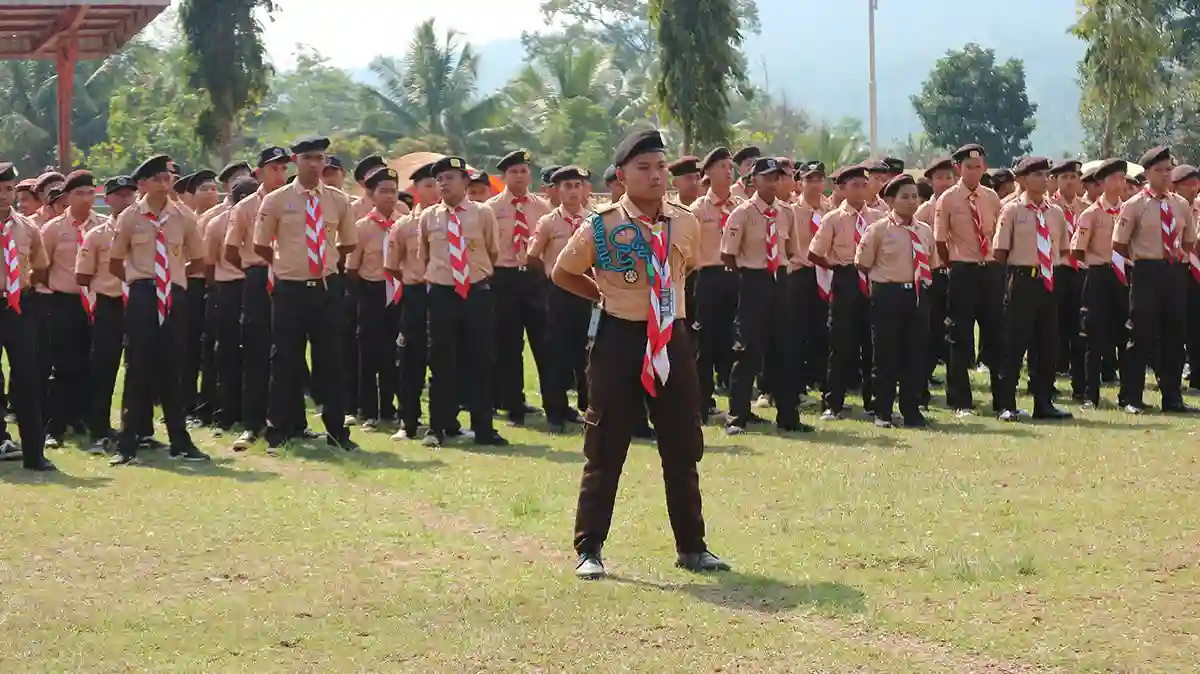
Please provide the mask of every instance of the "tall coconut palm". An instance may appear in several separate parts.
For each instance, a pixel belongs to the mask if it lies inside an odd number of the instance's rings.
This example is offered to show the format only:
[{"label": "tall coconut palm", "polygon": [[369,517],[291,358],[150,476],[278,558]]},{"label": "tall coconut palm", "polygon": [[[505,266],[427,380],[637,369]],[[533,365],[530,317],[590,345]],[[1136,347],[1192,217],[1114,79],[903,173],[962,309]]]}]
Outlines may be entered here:
[{"label": "tall coconut palm", "polygon": [[862,161],[869,156],[869,148],[860,131],[852,132],[843,124],[833,125],[822,124],[798,139],[797,152],[806,161],[822,161],[828,171]]}]

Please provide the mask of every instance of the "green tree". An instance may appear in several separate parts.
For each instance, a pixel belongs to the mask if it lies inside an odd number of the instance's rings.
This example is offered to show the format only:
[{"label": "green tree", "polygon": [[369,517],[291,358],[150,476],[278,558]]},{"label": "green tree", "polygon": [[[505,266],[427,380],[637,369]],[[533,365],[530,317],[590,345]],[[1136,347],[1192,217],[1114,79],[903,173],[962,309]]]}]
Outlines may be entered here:
[{"label": "green tree", "polygon": [[197,132],[207,147],[218,149],[224,163],[232,157],[235,128],[248,108],[254,107],[267,90],[271,71],[262,37],[263,27],[257,16],[258,11],[271,12],[276,8],[273,0],[184,0],[180,9],[180,21],[189,57],[189,80],[192,86],[207,93],[207,103],[196,121]]},{"label": "green tree", "polygon": [[1036,125],[1035,116],[1037,105],[1030,102],[1027,94],[1023,62],[1014,58],[997,65],[994,51],[970,42],[961,50],[951,50],[937,61],[919,93],[910,99],[928,137],[936,146],[955,147],[966,142],[978,142],[984,146],[990,158],[999,164],[1009,164],[1017,157],[1028,154],[1031,148],[1029,137]]},{"label": "green tree", "polygon": [[905,161],[906,167],[927,167],[934,158],[948,155],[948,150],[943,147],[939,147],[933,143],[925,133],[920,132],[913,134],[909,134],[903,142],[897,142],[895,147],[889,153]]},{"label": "green tree", "polygon": [[[733,98],[730,114],[733,124],[733,144],[740,147],[754,144],[770,155],[807,159],[799,149],[812,125],[806,112],[792,103],[786,96],[776,97],[758,89],[749,99]],[[707,148],[699,148],[701,152]]]},{"label": "green tree", "polygon": [[862,130],[862,122],[856,119],[843,119],[833,125],[822,123],[799,139],[797,150],[797,158],[807,161],[820,161],[824,163],[827,171],[831,172],[838,168],[858,163],[869,157],[869,145]]},{"label": "green tree", "polygon": [[650,19],[655,28],[661,63],[654,91],[666,117],[681,127],[684,152],[690,154],[696,143],[713,144],[727,141],[730,129],[726,119],[730,104],[729,89],[734,86],[744,86],[746,79],[739,48],[742,42],[738,19],[731,0],[650,0]]}]

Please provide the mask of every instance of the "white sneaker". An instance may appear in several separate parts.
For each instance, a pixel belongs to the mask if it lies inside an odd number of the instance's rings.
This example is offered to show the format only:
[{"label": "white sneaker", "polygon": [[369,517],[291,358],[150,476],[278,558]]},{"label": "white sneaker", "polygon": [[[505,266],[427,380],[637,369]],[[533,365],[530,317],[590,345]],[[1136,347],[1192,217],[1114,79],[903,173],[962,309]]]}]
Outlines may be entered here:
[{"label": "white sneaker", "polygon": [[23,456],[23,453],[20,447],[11,439],[7,439],[0,443],[0,459],[8,459],[19,458]]},{"label": "white sneaker", "polygon": [[409,439],[409,435],[405,429],[402,428],[390,436],[390,440],[397,441],[405,440]]},{"label": "white sneaker", "polygon": [[422,446],[429,448],[436,448],[442,446],[442,440],[435,434],[429,433],[425,435],[422,441]]},{"label": "white sneaker", "polygon": [[961,419],[969,417],[974,416],[974,412],[972,410],[963,408],[965,409],[958,409],[954,411],[954,418]]},{"label": "white sneaker", "polygon": [[344,418],[344,425],[348,427],[358,425],[359,419],[354,415],[346,415]]},{"label": "white sneaker", "polygon": [[724,428],[726,435],[733,436],[739,435],[745,432],[745,430],[743,427],[735,425],[728,425]]},{"label": "white sneaker", "polygon": [[771,406],[771,401],[770,397],[764,394],[759,396],[753,405],[757,408],[767,408]]},{"label": "white sneaker", "polygon": [[835,412],[831,410],[827,410],[822,413],[820,419],[823,421],[834,421],[842,419],[843,415],[840,413]]},{"label": "white sneaker", "polygon": [[374,432],[377,428],[377,422],[372,419],[367,419],[362,421],[361,426],[362,430],[366,432]]}]

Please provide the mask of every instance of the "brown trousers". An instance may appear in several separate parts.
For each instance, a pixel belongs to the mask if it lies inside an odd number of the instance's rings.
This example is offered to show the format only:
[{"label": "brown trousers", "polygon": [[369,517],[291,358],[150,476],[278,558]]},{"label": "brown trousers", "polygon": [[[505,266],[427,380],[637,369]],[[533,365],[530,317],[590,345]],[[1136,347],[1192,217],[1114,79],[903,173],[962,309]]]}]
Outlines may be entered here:
[{"label": "brown trousers", "polygon": [[676,320],[668,350],[672,370],[666,383],[657,382],[657,397],[648,397],[639,379],[646,347],[646,322],[624,321],[603,313],[590,355],[587,374],[590,387],[590,405],[585,414],[584,466],[576,515],[574,547],[577,552],[600,552],[610,528],[617,489],[636,421],[640,416],[639,410],[645,403],[656,432],[665,486],[669,518],[679,553],[701,552],[705,549],[701,498],[697,465],[703,454],[703,438],[699,413],[699,384],[691,338],[684,320]]}]

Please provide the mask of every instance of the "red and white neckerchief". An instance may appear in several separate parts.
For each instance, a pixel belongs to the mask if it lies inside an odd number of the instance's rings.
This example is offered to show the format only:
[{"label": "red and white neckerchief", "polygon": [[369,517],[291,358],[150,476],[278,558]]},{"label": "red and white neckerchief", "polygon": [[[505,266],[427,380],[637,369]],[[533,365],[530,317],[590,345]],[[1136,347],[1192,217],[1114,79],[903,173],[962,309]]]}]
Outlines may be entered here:
[{"label": "red and white neckerchief", "polygon": [[171,309],[172,303],[170,261],[169,253],[167,248],[164,225],[169,216],[160,217],[151,212],[144,212],[143,217],[155,225],[156,229],[155,248],[155,285],[157,300],[157,308],[158,322],[160,326],[164,323]]},{"label": "red and white neckerchief", "polygon": [[778,215],[778,211],[771,205],[762,213],[767,220],[766,248],[767,260],[767,270],[774,276],[780,266],[779,257],[778,234],[776,219]]},{"label": "red and white neckerchief", "polygon": [[983,230],[981,217],[977,203],[977,194],[975,190],[968,190],[968,203],[975,233],[982,257],[986,259],[990,254],[990,243]]},{"label": "red and white neckerchief", "polygon": [[528,195],[512,198],[512,204],[514,208],[514,224],[512,240],[513,253],[519,256],[526,246],[531,234],[530,228],[527,216],[524,211],[524,207],[528,203],[529,199]]},{"label": "red and white neckerchief", "polygon": [[1047,204],[1043,202],[1042,204],[1029,203],[1026,207],[1034,213],[1036,219],[1037,253],[1039,271],[1044,286],[1048,292],[1053,292],[1054,288],[1053,267],[1053,253],[1051,249],[1051,238],[1046,220]]},{"label": "red and white neckerchief", "polygon": [[20,269],[20,257],[13,229],[16,221],[10,216],[4,224],[3,229],[0,233],[0,244],[3,248],[4,261],[7,271],[6,283],[7,305],[15,314],[21,314],[20,298],[21,294]]},{"label": "red and white neckerchief", "polygon": [[572,215],[563,210],[562,213],[563,219],[571,228],[572,233],[578,230],[579,226],[583,223],[584,215]]},{"label": "red and white neckerchief", "polygon": [[[385,269],[384,271],[385,281],[385,305],[397,304],[401,301],[403,290],[403,286],[400,279],[395,278],[392,274]],[[388,243],[388,235],[395,221],[386,219],[375,210],[372,210],[368,217],[380,227],[384,240],[385,254]]]},{"label": "red and white neckerchief", "polygon": [[[90,322],[94,322],[94,313],[96,300],[95,294],[89,287],[81,286],[80,289],[81,303],[87,315]],[[87,223],[86,219],[82,221],[73,222],[77,232],[76,243],[76,255],[83,248],[84,236],[84,227]]]},{"label": "red and white neckerchief", "polygon": [[[818,265],[814,265],[817,284],[818,295],[822,300],[827,302],[831,299],[833,291],[833,270]],[[811,232],[813,237],[815,237],[819,229],[822,219],[821,213],[814,209],[811,218]]]},{"label": "red and white neckerchief", "polygon": [[1168,195],[1164,195],[1161,199],[1153,194],[1148,186],[1142,190],[1147,197],[1157,202],[1160,215],[1163,249],[1163,259],[1168,262],[1176,261],[1178,254],[1178,233],[1174,225],[1174,219]]},{"label": "red and white neckerchief", "polygon": [[[1116,276],[1119,282],[1123,285],[1128,285],[1128,281],[1126,271],[1126,258],[1114,250],[1111,255],[1112,264]],[[1112,208],[1105,208],[1105,213],[1114,218],[1114,227],[1120,214],[1120,206]]]},{"label": "red and white neckerchief", "polygon": [[470,271],[467,258],[466,243],[459,214],[467,211],[460,203],[458,206],[452,207],[447,206],[448,217],[447,230],[447,238],[455,290],[463,299],[467,297],[470,286]]},{"label": "red and white neckerchief", "polygon": [[717,209],[720,214],[720,229],[723,233],[726,228],[728,220],[732,212],[732,208],[729,208],[733,200],[732,194],[724,200],[718,200],[714,194],[711,198],[713,206]]},{"label": "red and white neckerchief", "polygon": [[914,221],[907,224],[902,223],[893,211],[888,215],[893,223],[907,231],[910,236],[913,262],[914,286],[915,292],[918,299],[923,286],[932,285],[932,274],[929,253],[921,239]]},{"label": "red and white neckerchief", "polygon": [[319,195],[315,190],[306,194],[306,236],[308,247],[308,266],[310,275],[317,279],[323,278],[326,265],[326,233]]},{"label": "red and white neckerchief", "polygon": [[671,282],[668,243],[670,221],[661,216],[656,223],[644,215],[638,219],[651,230],[651,259],[647,265],[650,285],[650,303],[647,330],[648,339],[642,367],[641,380],[644,388],[652,397],[656,396],[655,377],[665,385],[670,373],[670,363],[666,347],[671,340],[675,318],[675,300]]},{"label": "red and white neckerchief", "polygon": [[[856,250],[863,236],[865,235],[868,225],[861,211],[855,213],[856,215],[854,239]],[[858,272],[858,282],[860,290],[864,296],[869,296],[869,283],[866,274],[860,270]]]},{"label": "red and white neckerchief", "polygon": [[[1076,216],[1070,203],[1058,194],[1057,199],[1064,213],[1067,223],[1067,239],[1072,241],[1077,227]],[[1073,257],[1069,259],[1068,263],[1074,270],[1078,271],[1080,263],[1081,262]]]}]

